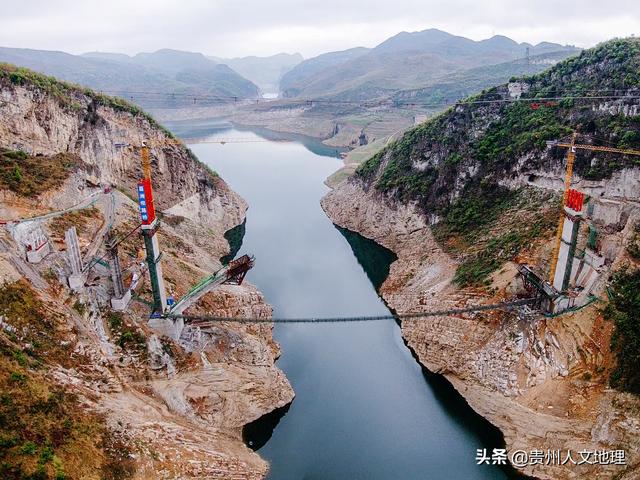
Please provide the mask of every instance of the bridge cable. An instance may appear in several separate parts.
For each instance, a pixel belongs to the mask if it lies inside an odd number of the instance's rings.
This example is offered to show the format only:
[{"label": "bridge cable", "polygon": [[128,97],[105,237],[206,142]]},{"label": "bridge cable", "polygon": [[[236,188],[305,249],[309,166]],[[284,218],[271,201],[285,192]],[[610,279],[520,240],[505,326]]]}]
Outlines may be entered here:
[{"label": "bridge cable", "polygon": [[540,298],[527,298],[514,301],[468,307],[420,312],[413,312],[401,314],[391,314],[364,316],[334,317],[316,317],[282,318],[236,317],[226,317],[205,315],[177,314],[170,313],[160,316],[163,318],[182,319],[187,323],[197,326],[203,323],[214,322],[249,323],[271,323],[282,324],[305,323],[336,323],[365,322],[389,320],[419,320],[429,317],[444,316],[460,314],[505,309],[509,310],[521,306],[537,303]]}]

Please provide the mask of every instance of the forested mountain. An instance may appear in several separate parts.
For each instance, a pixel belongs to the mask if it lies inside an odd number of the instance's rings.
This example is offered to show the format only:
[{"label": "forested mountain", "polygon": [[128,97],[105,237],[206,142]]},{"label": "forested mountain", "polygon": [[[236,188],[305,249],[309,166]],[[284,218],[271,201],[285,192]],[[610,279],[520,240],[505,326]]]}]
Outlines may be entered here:
[{"label": "forested mountain", "polygon": [[[578,132],[582,143],[590,142],[621,148],[640,149],[640,103],[636,94],[640,84],[640,40],[632,39],[610,41],[557,64],[543,73],[518,78],[508,83],[486,90],[405,133],[400,139],[390,144],[359,167],[354,179],[367,189],[374,189],[395,202],[414,204],[437,224],[435,228],[446,239],[457,237],[468,238],[486,231],[488,225],[508,209],[525,200],[519,192],[524,185],[548,187],[551,178],[564,178],[563,149],[548,148],[547,142]],[[471,284],[483,281],[486,275],[500,266],[500,262],[515,254],[526,245],[534,231],[520,232],[527,224],[513,225],[506,238],[495,238],[492,251],[483,256],[475,257],[457,274],[460,284]],[[638,168],[638,157],[599,152],[583,151],[576,158],[573,177],[594,183],[605,182],[622,169]],[[601,98],[604,92],[616,98]],[[558,96],[571,98],[547,101]],[[536,225],[545,225],[539,218]],[[610,195],[625,195],[616,191]]]},{"label": "forested mountain", "polygon": [[325,72],[359,57],[367,53],[370,49],[362,47],[358,47],[347,50],[327,53],[303,61],[282,77],[280,84],[280,90],[283,96],[288,97],[295,97],[305,91],[306,87]]},{"label": "forested mountain", "polygon": [[363,100],[390,95],[399,90],[423,88],[443,80],[454,72],[458,74],[466,70],[509,62],[528,57],[565,51],[565,56],[579,52],[577,48],[544,42],[534,46],[526,43],[518,43],[504,36],[497,36],[481,41],[475,41],[434,29],[429,29],[419,32],[402,32],[371,49],[357,49],[326,54],[303,62],[285,76],[281,83],[281,89],[285,96],[303,96],[307,97],[328,96],[345,100]]},{"label": "forested mountain", "polygon": [[[226,65],[218,64],[199,53],[185,52],[165,49],[152,53],[141,53],[131,57],[122,54],[94,52],[82,55],[73,55],[62,52],[0,47],[0,61],[26,67],[36,71],[98,90],[130,99],[143,106],[150,107],[178,106],[185,101],[185,95],[201,95],[246,98],[255,98],[258,94],[258,87]],[[161,92],[160,96],[153,92]],[[172,98],[168,93],[175,94]]]}]

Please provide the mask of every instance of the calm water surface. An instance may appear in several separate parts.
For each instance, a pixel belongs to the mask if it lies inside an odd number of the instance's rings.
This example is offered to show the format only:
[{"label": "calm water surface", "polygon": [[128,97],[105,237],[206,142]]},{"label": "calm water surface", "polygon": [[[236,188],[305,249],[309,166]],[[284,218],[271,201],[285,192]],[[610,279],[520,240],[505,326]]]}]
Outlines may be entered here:
[{"label": "calm water surface", "polygon": [[[276,425],[272,417],[249,427],[246,437],[272,465],[270,480],[437,479],[494,479],[507,478],[500,468],[475,465],[475,453],[477,448],[490,448],[496,440],[488,434],[489,426],[478,418],[439,376],[425,375],[402,340],[395,321],[366,323],[311,325],[277,325],[274,335],[284,351],[278,363],[292,383],[297,397]],[[337,316],[385,314],[389,312],[374,290],[383,279],[393,254],[356,234],[336,228],[320,209],[319,200],[328,190],[322,181],[342,165],[335,150],[308,139],[289,136],[294,142],[190,145],[198,157],[216,171],[250,204],[240,253],[254,253],[257,264],[247,277],[263,291],[276,316]],[[211,121],[168,125],[181,137],[236,138],[263,138],[254,133]]]}]

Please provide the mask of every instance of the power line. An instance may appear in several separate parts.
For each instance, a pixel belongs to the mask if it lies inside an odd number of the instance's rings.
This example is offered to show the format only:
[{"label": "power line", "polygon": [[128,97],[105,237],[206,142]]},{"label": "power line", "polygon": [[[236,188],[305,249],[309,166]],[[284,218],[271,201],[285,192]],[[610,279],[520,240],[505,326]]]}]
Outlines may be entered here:
[{"label": "power line", "polygon": [[[601,93],[597,95],[589,95],[582,92],[576,92],[565,95],[558,95],[539,97],[530,97],[466,100],[443,101],[435,102],[397,101],[391,98],[363,101],[340,100],[320,98],[262,99],[239,99],[235,97],[214,96],[205,94],[183,94],[186,98],[194,100],[201,100],[217,101],[223,104],[238,104],[238,107],[245,107],[258,104],[284,108],[291,106],[342,105],[365,107],[393,107],[407,106],[438,107],[458,105],[465,105],[499,103],[534,102],[560,100],[601,100],[624,99],[632,100],[640,98],[640,90],[636,89],[621,90],[607,89],[594,89],[587,92]],[[177,95],[169,92],[132,92],[120,91],[118,95],[144,99],[159,100]],[[4,99],[5,103],[18,104]],[[563,90],[552,90],[552,92],[563,92]],[[152,95],[161,98],[148,98]],[[616,94],[603,94],[612,92]]]},{"label": "power line", "polygon": [[[236,104],[240,112],[268,112],[273,113],[275,109],[279,108],[283,110],[292,107],[312,107],[322,105],[336,105],[366,108],[383,107],[400,110],[404,107],[440,108],[456,106],[492,104],[506,104],[524,102],[532,103],[550,101],[573,100],[635,100],[640,99],[640,90],[636,89],[631,90],[596,89],[588,91],[605,93],[614,91],[615,94],[586,95],[581,92],[568,95],[559,95],[540,97],[499,98],[432,102],[400,101],[389,98],[366,101],[354,101],[317,98],[267,99],[240,100],[236,97],[210,96],[205,94],[183,94],[186,98],[194,100],[197,105],[197,100],[215,102],[211,105],[200,105],[207,106]],[[123,96],[130,95],[130,100],[145,100],[145,96],[149,100],[161,101],[161,98],[149,98],[148,95],[154,95],[167,98],[178,94],[163,92],[122,92],[118,93]],[[252,105],[262,105],[263,108],[248,109]],[[163,104],[155,107],[169,109],[169,105]],[[2,99],[4,103],[18,104],[6,99]],[[268,106],[272,109],[270,110],[263,109]],[[145,108],[154,108],[152,105]]]},{"label": "power line", "polygon": [[[222,144],[222,145],[230,143],[266,143],[264,142],[272,143],[276,143],[293,142],[293,140],[283,139],[276,139],[272,140],[266,139],[237,139],[229,138],[231,139],[208,140],[188,139],[188,143],[192,145],[197,144]],[[185,144],[187,143],[185,140]]]},{"label": "power line", "polygon": [[430,317],[441,316],[505,309],[509,310],[517,307],[538,303],[539,298],[528,298],[508,302],[460,308],[423,312],[366,316],[329,317],[272,318],[246,317],[226,317],[203,315],[168,314],[160,316],[164,318],[182,319],[196,326],[202,326],[207,323],[229,322],[234,323],[271,323],[282,324],[307,323],[311,324],[326,323],[342,323],[367,322],[389,320],[418,320]]},{"label": "power line", "polygon": [[[236,96],[227,96],[198,93],[182,93],[137,91],[114,90],[106,92],[116,95],[134,97],[156,97],[173,99],[184,98],[191,100],[218,100],[230,103],[237,103],[288,104],[332,104],[355,105],[374,105],[387,102],[398,102],[389,97],[385,97],[363,101],[359,100],[343,100],[319,97],[314,98],[298,97],[272,99],[258,98],[240,98]],[[552,88],[546,91],[556,94],[554,98],[568,96],[559,93],[568,93],[571,98],[598,98],[595,94],[613,94],[606,97],[617,96],[623,97],[632,94],[640,94],[640,90],[636,88],[630,89],[595,88],[591,89],[572,90],[559,88]],[[526,97],[520,99],[533,101],[551,97]],[[433,105],[452,102],[429,102]],[[429,87],[415,89],[410,91],[427,90]],[[475,103],[462,100],[455,103]],[[399,102],[403,103],[417,103],[415,102]],[[531,91],[524,94],[536,93]],[[395,94],[403,92],[399,91]]]}]

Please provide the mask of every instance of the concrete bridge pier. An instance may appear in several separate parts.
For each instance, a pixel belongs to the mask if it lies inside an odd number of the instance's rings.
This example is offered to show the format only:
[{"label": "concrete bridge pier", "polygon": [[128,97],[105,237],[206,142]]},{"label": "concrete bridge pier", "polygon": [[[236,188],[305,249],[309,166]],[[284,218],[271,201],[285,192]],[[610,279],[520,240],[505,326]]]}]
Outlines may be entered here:
[{"label": "concrete bridge pier", "polygon": [[65,232],[65,241],[67,248],[67,254],[72,273],[68,278],[68,283],[70,288],[75,291],[79,291],[83,289],[85,280],[83,270],[83,264],[78,241],[76,227],[72,227]]}]

